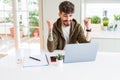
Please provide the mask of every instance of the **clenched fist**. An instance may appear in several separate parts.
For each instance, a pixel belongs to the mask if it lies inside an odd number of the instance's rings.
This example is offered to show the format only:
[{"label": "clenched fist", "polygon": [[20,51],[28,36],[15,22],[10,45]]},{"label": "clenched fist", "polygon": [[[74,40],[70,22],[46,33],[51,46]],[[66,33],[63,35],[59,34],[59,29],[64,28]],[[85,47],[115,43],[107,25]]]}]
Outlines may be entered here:
[{"label": "clenched fist", "polygon": [[85,20],[84,18],[84,22],[86,29],[91,29],[90,23],[90,19],[86,18]]},{"label": "clenched fist", "polygon": [[53,22],[54,24],[53,20],[47,20],[48,28],[49,32],[51,32],[53,27]]}]

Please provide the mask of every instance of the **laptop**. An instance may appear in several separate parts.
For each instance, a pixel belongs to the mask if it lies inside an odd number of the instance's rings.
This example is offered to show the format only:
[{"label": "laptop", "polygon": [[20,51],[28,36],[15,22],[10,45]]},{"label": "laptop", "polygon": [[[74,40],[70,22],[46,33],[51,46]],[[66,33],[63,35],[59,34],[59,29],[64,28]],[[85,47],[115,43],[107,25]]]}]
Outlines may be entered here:
[{"label": "laptop", "polygon": [[64,62],[65,63],[81,62],[95,61],[98,49],[98,43],[82,43],[80,44],[67,44],[65,47]]}]

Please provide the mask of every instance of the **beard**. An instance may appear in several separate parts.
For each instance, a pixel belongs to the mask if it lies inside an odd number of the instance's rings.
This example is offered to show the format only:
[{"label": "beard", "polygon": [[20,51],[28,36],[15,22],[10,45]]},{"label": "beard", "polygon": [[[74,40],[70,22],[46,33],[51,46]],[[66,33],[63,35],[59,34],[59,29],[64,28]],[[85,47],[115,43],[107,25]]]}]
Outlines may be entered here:
[{"label": "beard", "polygon": [[63,20],[63,25],[66,26],[70,26],[70,25],[72,21],[73,20]]}]

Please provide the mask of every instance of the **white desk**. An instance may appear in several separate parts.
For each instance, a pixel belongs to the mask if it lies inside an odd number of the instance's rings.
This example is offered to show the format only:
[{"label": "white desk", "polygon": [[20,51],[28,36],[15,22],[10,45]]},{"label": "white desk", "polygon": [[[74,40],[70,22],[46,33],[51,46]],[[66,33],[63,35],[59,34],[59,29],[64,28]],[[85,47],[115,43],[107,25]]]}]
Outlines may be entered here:
[{"label": "white desk", "polygon": [[19,65],[16,64],[16,58],[13,56],[8,56],[2,59],[0,59],[0,80],[120,80],[120,53],[98,53],[96,60],[97,61],[91,62],[85,62],[75,63],[63,64],[63,67],[57,67],[53,65],[37,67],[31,67],[23,68]]}]

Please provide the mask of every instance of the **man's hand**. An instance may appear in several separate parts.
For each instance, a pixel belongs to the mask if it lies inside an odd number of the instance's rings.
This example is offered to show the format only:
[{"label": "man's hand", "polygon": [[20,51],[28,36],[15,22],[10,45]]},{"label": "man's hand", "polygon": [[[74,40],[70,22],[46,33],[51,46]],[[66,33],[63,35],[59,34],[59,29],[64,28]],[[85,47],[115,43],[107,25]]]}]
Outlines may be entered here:
[{"label": "man's hand", "polygon": [[53,24],[54,23],[53,20],[47,20],[48,28],[49,32],[52,32]]},{"label": "man's hand", "polygon": [[90,23],[90,19],[86,19],[88,18],[84,19],[85,28],[87,29],[91,29]]}]

